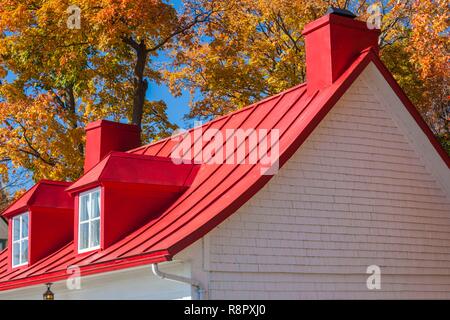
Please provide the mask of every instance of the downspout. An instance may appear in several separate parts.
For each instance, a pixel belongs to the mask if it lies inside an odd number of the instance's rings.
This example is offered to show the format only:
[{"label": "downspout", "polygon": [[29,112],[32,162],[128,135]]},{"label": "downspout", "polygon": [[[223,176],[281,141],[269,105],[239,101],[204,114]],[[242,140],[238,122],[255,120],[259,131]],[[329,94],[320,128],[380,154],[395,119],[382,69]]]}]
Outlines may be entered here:
[{"label": "downspout", "polygon": [[166,279],[172,281],[188,284],[196,289],[197,297],[195,297],[199,300],[203,300],[204,296],[205,290],[199,281],[181,276],[166,273],[159,270],[158,265],[159,264],[155,263],[153,265],[152,263],[152,268],[153,274],[162,279]]}]

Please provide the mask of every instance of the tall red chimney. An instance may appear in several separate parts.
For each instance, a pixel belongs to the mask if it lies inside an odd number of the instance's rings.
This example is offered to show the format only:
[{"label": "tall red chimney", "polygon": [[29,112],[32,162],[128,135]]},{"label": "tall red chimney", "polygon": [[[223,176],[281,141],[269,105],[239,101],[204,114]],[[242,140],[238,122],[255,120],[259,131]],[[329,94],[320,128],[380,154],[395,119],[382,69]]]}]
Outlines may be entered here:
[{"label": "tall red chimney", "polygon": [[305,37],[306,55],[306,67],[307,87],[308,93],[312,94],[316,91],[324,88],[330,85],[342,74],[364,49],[371,47],[378,53],[378,38],[380,34],[380,30],[376,29],[369,29],[366,22],[355,20],[355,15],[347,10],[331,8],[328,14],[306,25],[302,33]]},{"label": "tall red chimney", "polygon": [[93,167],[112,151],[126,151],[140,146],[141,142],[140,137],[140,130],[138,126],[134,125],[120,123],[104,120],[100,120],[88,124],[86,127],[86,144],[84,170],[85,173]]}]

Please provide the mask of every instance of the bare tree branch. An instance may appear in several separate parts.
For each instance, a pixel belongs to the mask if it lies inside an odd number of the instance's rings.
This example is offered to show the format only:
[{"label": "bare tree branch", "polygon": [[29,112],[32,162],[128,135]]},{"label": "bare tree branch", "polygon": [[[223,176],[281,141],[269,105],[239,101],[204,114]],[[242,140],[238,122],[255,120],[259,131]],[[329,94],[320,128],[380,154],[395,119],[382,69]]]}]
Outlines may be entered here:
[{"label": "bare tree branch", "polygon": [[24,139],[27,145],[31,150],[31,151],[22,148],[18,148],[18,150],[25,153],[35,157],[36,158],[37,158],[46,164],[52,166],[56,165],[56,161],[50,158],[49,159],[45,159],[38,150],[34,148],[31,142],[28,138],[26,134],[27,131],[25,127],[19,122],[18,121],[18,125],[22,128],[23,133],[22,136]]}]

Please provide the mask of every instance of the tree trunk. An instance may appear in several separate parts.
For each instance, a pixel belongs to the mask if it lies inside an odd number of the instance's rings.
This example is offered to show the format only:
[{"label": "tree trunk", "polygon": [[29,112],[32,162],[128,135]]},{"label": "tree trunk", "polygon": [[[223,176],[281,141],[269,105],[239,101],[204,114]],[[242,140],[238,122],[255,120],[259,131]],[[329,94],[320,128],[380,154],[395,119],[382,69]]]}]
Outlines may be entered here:
[{"label": "tree trunk", "polygon": [[132,118],[132,123],[136,125],[141,128],[145,98],[146,93],[148,86],[148,81],[144,77],[144,72],[147,60],[147,52],[145,44],[142,40],[136,49],[137,59],[135,68],[134,89],[133,113]]},{"label": "tree trunk", "polygon": [[[71,129],[75,129],[78,128],[77,118],[76,111],[76,101],[74,93],[73,88],[74,87],[70,86],[66,89],[66,95],[67,95],[65,104],[67,107],[66,109],[69,114],[70,118],[69,120],[71,127]],[[84,147],[83,143],[81,143],[77,146],[79,154],[83,157],[84,157]]]}]

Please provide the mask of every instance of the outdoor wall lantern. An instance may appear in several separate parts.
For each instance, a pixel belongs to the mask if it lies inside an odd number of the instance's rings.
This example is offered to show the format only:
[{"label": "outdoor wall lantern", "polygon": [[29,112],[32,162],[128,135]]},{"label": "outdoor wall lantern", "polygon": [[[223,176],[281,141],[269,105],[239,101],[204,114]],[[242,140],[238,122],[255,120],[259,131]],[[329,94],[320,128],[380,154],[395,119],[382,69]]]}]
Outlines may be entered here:
[{"label": "outdoor wall lantern", "polygon": [[43,295],[43,300],[54,300],[54,294],[51,290],[51,287],[52,283],[46,283],[47,289],[45,293]]}]

